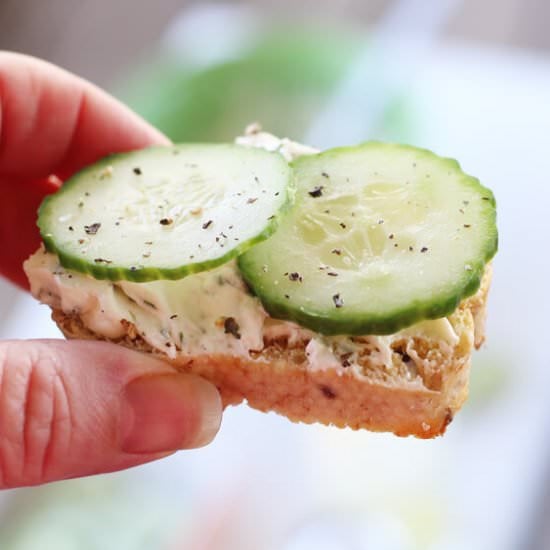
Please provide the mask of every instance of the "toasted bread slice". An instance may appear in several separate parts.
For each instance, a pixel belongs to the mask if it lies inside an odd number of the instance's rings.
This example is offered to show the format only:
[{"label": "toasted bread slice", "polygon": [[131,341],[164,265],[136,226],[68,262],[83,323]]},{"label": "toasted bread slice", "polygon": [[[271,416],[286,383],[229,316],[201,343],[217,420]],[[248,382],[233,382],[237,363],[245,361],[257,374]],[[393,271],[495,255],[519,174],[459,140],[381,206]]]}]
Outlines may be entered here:
[{"label": "toasted bread slice", "polygon": [[[479,292],[462,302],[454,313],[448,317],[457,338],[456,344],[451,346],[434,338],[416,336],[393,340],[391,344],[391,367],[379,360],[379,352],[367,338],[358,337],[360,372],[346,368],[317,370],[311,369],[306,358],[306,340],[291,342],[285,339],[265,339],[263,351],[251,352],[250,358],[222,355],[179,356],[173,359],[152,347],[140,337],[134,325],[124,320],[125,336],[112,341],[130,348],[162,357],[179,370],[196,374],[208,379],[219,388],[225,405],[236,405],[246,400],[251,407],[263,411],[274,411],[296,421],[391,432],[401,436],[413,435],[422,438],[430,438],[442,434],[467,397],[471,352],[483,343],[486,300],[492,272],[488,265]],[[52,317],[67,338],[102,340],[107,339],[87,329],[79,316],[54,309]]]}]

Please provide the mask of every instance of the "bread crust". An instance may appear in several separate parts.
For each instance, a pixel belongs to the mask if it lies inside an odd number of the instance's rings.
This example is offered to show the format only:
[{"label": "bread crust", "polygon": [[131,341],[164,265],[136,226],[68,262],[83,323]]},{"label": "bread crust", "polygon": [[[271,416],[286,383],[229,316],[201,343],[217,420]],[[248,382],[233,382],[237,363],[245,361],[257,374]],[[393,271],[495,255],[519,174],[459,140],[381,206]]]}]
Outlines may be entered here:
[{"label": "bread crust", "polygon": [[[294,421],[323,424],[375,431],[388,431],[400,436],[412,435],[421,438],[431,438],[442,434],[467,397],[471,352],[483,342],[485,311],[492,270],[488,266],[478,293],[462,302],[449,319],[459,339],[455,346],[443,345],[435,339],[405,338],[392,343],[392,368],[384,370],[367,352],[361,359],[361,373],[351,369],[314,370],[307,366],[304,343],[289,347],[288,342],[280,341],[265,342],[264,350],[249,358],[213,354],[190,357],[180,356],[173,359],[153,348],[140,337],[132,324],[124,321],[125,336],[110,341],[162,358],[179,370],[196,374],[214,383],[221,393],[224,405],[235,405],[245,401],[252,407],[261,411],[275,411]],[[67,338],[76,339],[109,340],[86,328],[79,316],[54,309],[52,317]]]}]

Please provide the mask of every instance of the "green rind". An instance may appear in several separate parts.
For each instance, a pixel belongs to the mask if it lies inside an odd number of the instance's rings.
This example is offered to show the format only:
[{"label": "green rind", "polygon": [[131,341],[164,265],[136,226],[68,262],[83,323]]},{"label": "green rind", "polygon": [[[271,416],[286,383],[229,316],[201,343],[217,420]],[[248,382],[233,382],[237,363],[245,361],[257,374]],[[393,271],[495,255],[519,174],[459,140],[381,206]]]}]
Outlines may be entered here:
[{"label": "green rind", "polygon": [[[428,150],[411,146],[372,141],[351,147],[339,147],[314,155],[300,157],[290,164],[295,169],[303,163],[309,163],[320,157],[324,158],[365,148],[380,147],[410,151],[430,158],[439,163],[447,165],[450,170],[462,173],[464,183],[476,190],[486,203],[485,214],[488,228],[492,229],[492,233],[485,236],[486,241],[479,260],[475,262],[470,262],[471,271],[466,271],[454,287],[447,292],[436,297],[431,296],[425,300],[415,301],[402,308],[388,312],[382,315],[371,315],[367,318],[353,314],[348,317],[340,311],[337,319],[304,308],[292,307],[288,300],[272,295],[272,289],[261,287],[255,274],[257,266],[253,260],[254,251],[241,255],[238,259],[238,266],[249,287],[258,297],[266,310],[272,317],[295,322],[302,326],[325,335],[382,335],[391,334],[424,320],[436,319],[444,317],[454,312],[461,301],[474,294],[479,289],[486,265],[496,254],[498,247],[498,235],[496,223],[496,201],[492,192],[480,183],[478,179],[464,173],[456,159],[443,158]],[[300,182],[296,180],[295,185],[299,186]]]},{"label": "green rind", "polygon": [[[48,219],[49,209],[55,208],[55,202],[58,197],[78,184],[79,179],[88,173],[113,164],[119,160],[133,155],[153,153],[163,147],[153,146],[142,150],[110,155],[76,173],[55,193],[46,197],[39,207],[37,224],[46,250],[57,255],[61,266],[89,275],[98,280],[126,280],[136,282],[147,282],[157,280],[178,280],[190,275],[215,268],[237,257],[255,245],[265,240],[275,232],[281,218],[290,208],[293,202],[295,193],[292,173],[289,168],[288,183],[284,202],[262,231],[252,238],[242,242],[224,254],[211,260],[187,264],[174,268],[161,268],[145,267],[141,268],[137,265],[135,271],[129,268],[112,265],[104,265],[92,264],[79,256],[66,252],[62,248],[57,246],[55,240],[48,230]],[[261,154],[279,155],[261,149],[247,148],[252,151],[257,151]],[[227,147],[242,148],[243,146],[228,144]],[[192,144],[197,147],[206,144]],[[184,146],[191,144],[182,144]]]}]

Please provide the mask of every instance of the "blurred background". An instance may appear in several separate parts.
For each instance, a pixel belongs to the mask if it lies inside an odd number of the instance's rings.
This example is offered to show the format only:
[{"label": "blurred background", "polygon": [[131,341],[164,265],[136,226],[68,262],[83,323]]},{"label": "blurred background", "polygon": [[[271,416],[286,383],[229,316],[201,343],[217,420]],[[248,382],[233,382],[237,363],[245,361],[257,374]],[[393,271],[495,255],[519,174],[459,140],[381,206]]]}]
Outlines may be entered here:
[{"label": "blurred background", "polygon": [[[184,453],[132,471],[0,493],[0,549],[5,550],[63,549],[318,550],[458,550],[550,549],[550,361],[545,348],[550,263],[548,253],[550,86],[550,4],[542,0],[380,0],[372,1],[348,0],[187,2],[174,0],[0,1],[0,48],[33,54],[63,66],[107,88],[176,140],[232,140],[250,121],[259,120],[266,129],[322,148],[375,138],[412,143],[458,159],[466,171],[480,178],[497,196],[501,241],[490,298],[487,345],[474,357],[470,398],[443,438],[425,441],[315,426],[306,427],[241,407],[228,410],[218,439],[206,449]],[[0,337],[60,337],[46,309],[0,280]]]}]

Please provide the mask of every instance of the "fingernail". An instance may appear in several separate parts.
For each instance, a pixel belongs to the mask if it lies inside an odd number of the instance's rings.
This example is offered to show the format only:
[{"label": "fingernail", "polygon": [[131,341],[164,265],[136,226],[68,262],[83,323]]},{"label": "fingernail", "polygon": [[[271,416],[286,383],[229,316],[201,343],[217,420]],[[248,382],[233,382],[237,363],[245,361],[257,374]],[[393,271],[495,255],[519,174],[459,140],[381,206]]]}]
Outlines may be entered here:
[{"label": "fingernail", "polygon": [[125,389],[121,411],[121,444],[123,451],[130,453],[155,453],[202,447],[210,442],[218,431],[221,420],[222,407],[219,393],[213,385],[199,377],[180,374],[167,374],[140,378],[130,382]]}]

